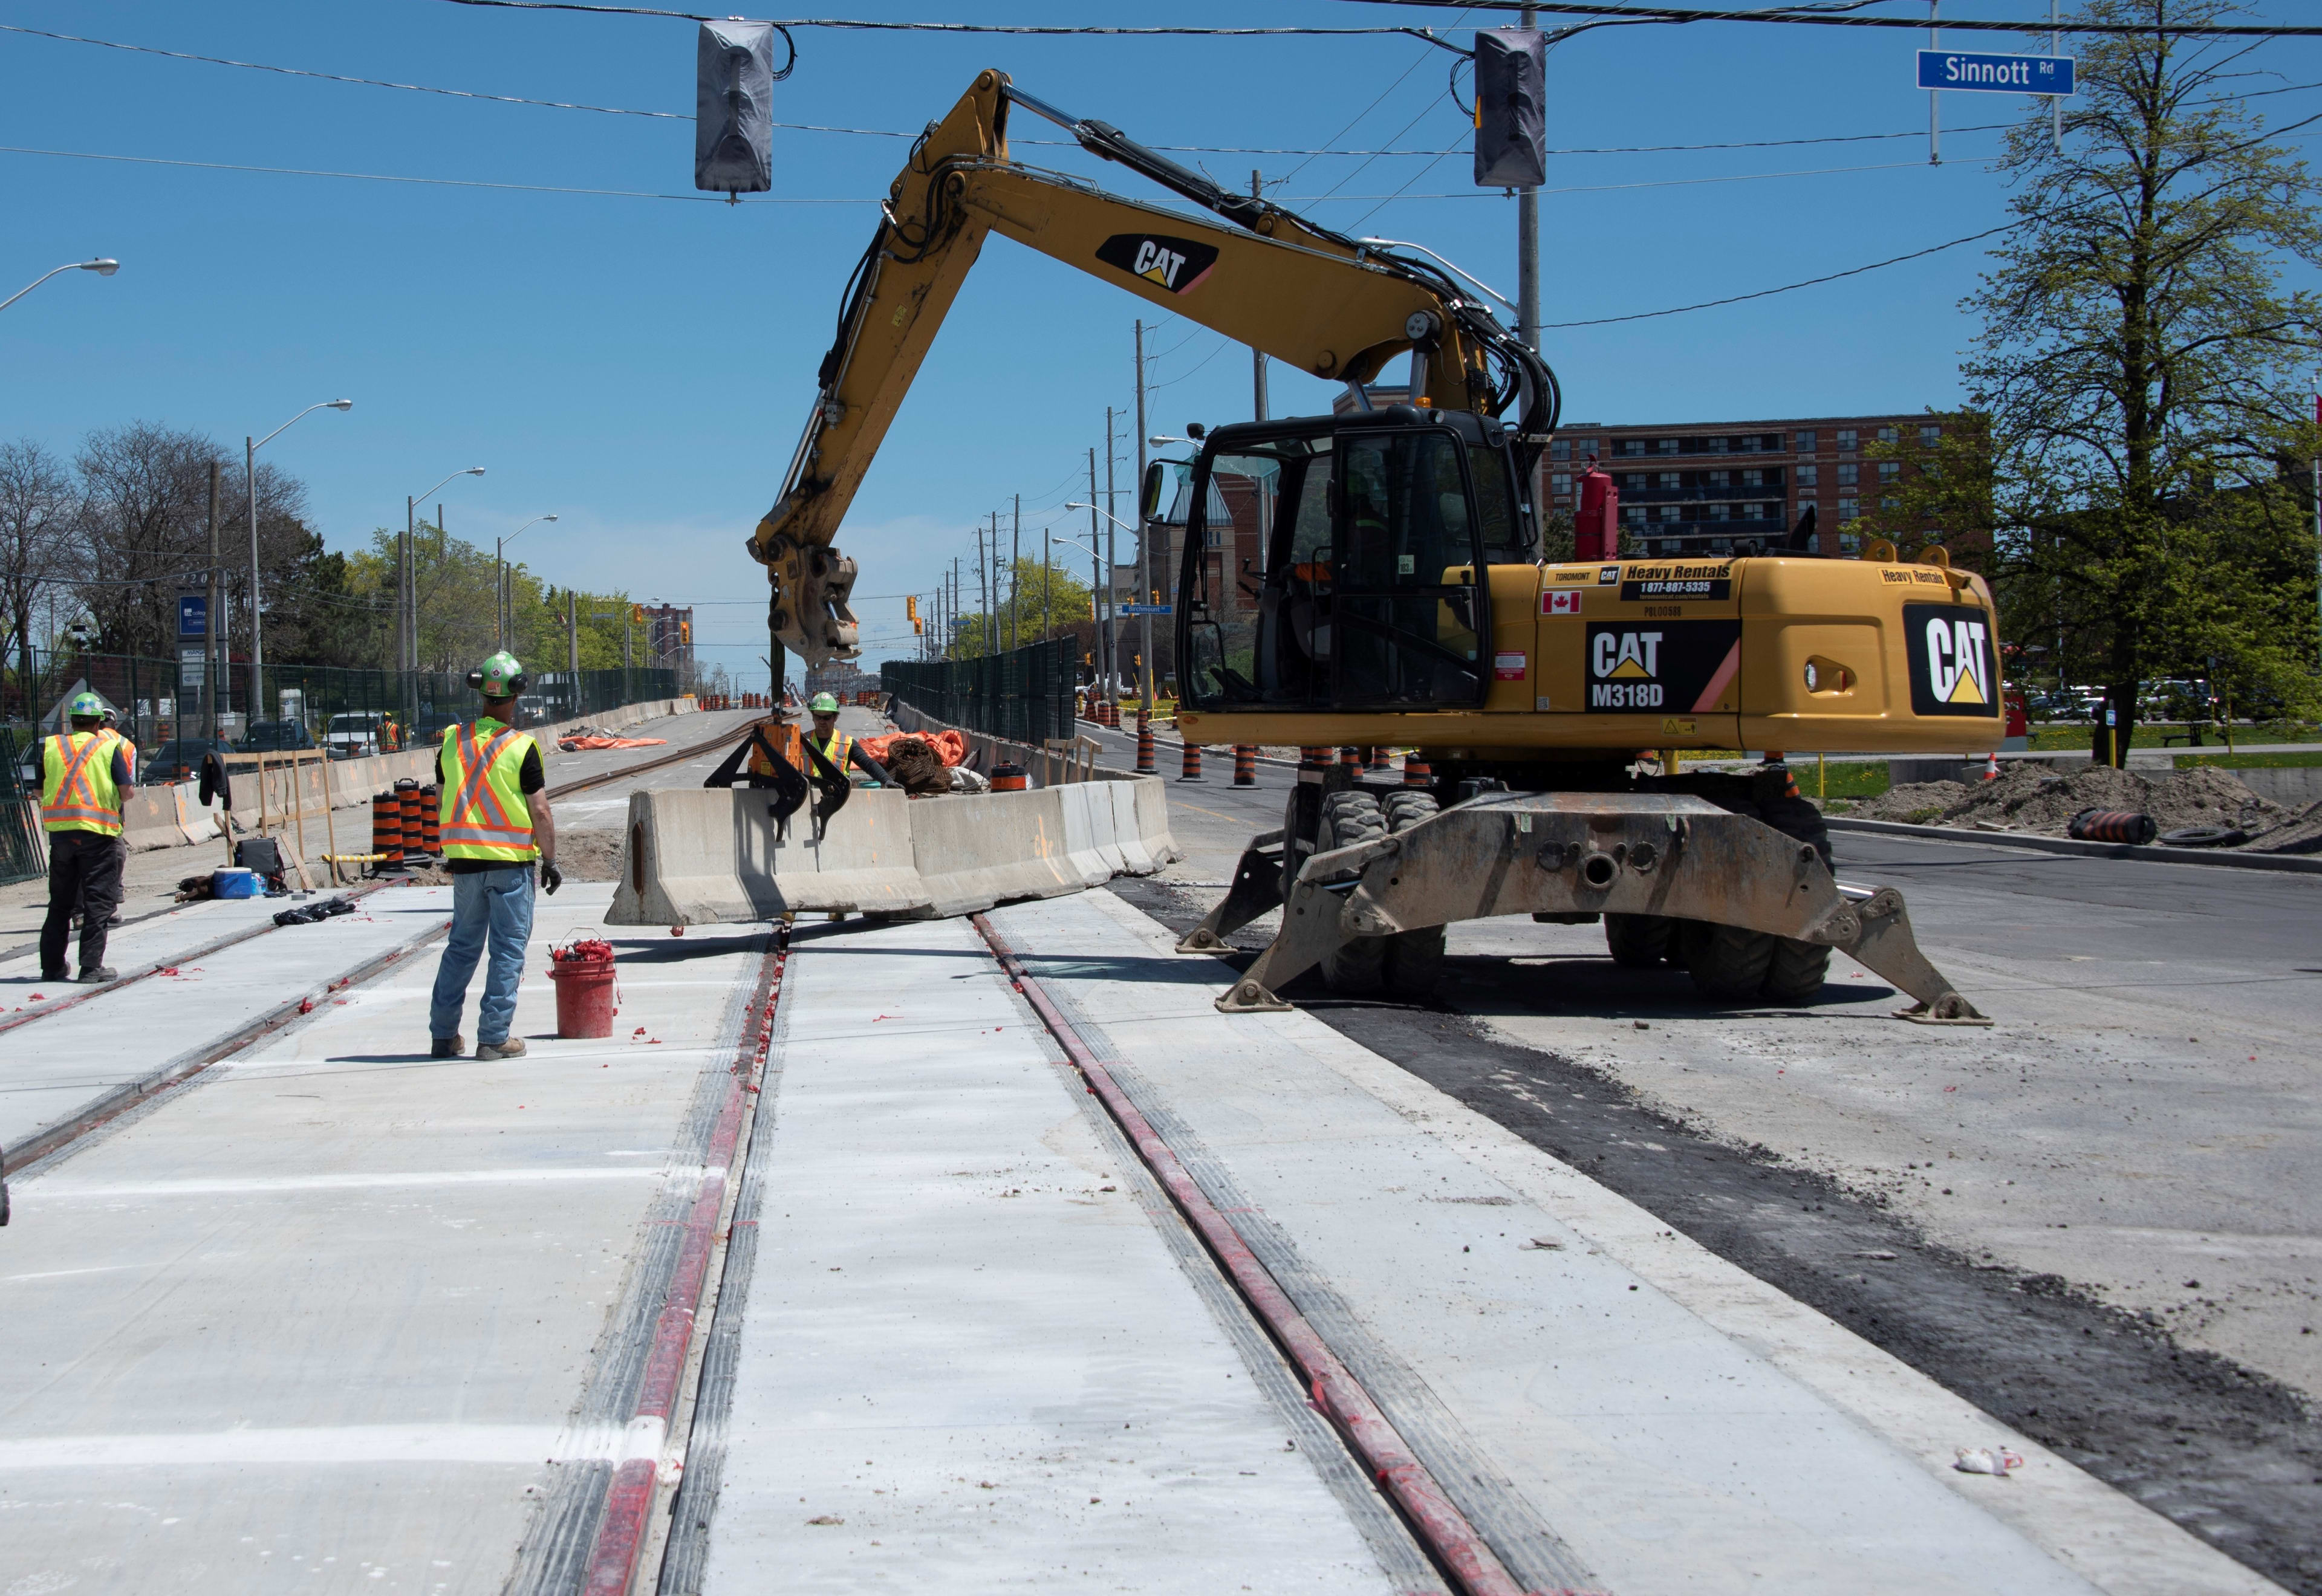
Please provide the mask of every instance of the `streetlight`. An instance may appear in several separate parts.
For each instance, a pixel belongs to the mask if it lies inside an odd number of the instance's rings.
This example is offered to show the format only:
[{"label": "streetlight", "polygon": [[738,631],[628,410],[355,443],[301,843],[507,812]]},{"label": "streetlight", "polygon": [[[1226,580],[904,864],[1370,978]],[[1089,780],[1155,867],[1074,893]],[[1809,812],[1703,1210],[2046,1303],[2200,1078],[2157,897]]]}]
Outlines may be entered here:
[{"label": "streetlight", "polygon": [[512,627],[512,597],[506,580],[505,548],[532,524],[543,522],[554,523],[560,518],[552,513],[534,517],[503,538],[496,540],[496,604],[498,645],[503,650],[509,648]]},{"label": "streetlight", "polygon": [[119,270],[119,261],[111,258],[99,258],[86,261],[69,263],[50,270],[5,300],[0,300],[0,309],[5,309],[49,279],[64,272],[76,269],[96,271],[100,276],[110,277]]},{"label": "streetlight", "polygon": [[[339,399],[309,406],[261,439],[245,438],[245,478],[251,561],[250,592],[251,645],[249,722],[253,727],[263,713],[262,662],[262,637],[260,599],[260,561],[255,494],[254,459],[256,449],[261,447],[307,415],[324,407],[345,412],[352,408],[352,399]],[[91,262],[92,267],[102,270],[106,262]]]},{"label": "streetlight", "polygon": [[[407,497],[407,528],[400,561],[400,579],[403,635],[399,639],[399,652],[403,656],[400,668],[408,673],[417,671],[417,643],[416,558],[416,504],[419,498],[427,497],[460,476],[482,476],[486,469],[480,466],[455,471],[422,493]],[[416,689],[411,704],[416,726]]]}]

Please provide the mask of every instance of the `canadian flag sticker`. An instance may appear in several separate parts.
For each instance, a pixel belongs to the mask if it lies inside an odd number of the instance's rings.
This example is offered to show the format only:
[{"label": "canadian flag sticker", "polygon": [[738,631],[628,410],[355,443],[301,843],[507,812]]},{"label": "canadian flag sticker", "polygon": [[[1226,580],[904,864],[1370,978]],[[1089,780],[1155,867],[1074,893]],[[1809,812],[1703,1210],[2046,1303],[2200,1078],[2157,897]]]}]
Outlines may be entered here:
[{"label": "canadian flag sticker", "polygon": [[1582,590],[1552,590],[1542,594],[1542,613],[1550,615],[1578,615],[1582,613]]}]

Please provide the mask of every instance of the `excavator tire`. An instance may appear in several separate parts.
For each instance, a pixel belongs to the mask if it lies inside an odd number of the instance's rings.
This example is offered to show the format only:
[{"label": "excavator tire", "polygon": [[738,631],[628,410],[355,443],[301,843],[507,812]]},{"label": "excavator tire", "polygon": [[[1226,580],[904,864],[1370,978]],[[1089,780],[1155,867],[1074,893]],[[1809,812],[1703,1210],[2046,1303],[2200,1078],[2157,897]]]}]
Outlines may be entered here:
[{"label": "excavator tire", "polygon": [[[1406,999],[1423,1000],[1433,995],[1446,962],[1446,926],[1439,926],[1397,933],[1388,936],[1384,969],[1385,986],[1391,994]],[[1382,807],[1389,834],[1401,834],[1439,813],[1439,803],[1430,792],[1414,789],[1397,789],[1387,794]]]},{"label": "excavator tire", "polygon": [[[1329,794],[1324,799],[1317,834],[1312,852],[1323,853],[1387,835],[1387,820],[1376,794],[1357,789]],[[1381,935],[1353,938],[1321,960],[1321,974],[1330,990],[1348,995],[1376,996],[1385,983],[1389,938]]]},{"label": "excavator tire", "polygon": [[1829,946],[1778,936],[1772,938],[1773,945],[1763,986],[1764,996],[1771,1001],[1792,1004],[1806,1002],[1816,997],[1825,982],[1832,952]]},{"label": "excavator tire", "polygon": [[1696,986],[1706,996],[1726,1002],[1748,1003],[1755,1000],[1765,984],[1778,938],[1770,934],[1700,921],[1682,921],[1680,935],[1683,959]]},{"label": "excavator tire", "polygon": [[1625,968],[1648,969],[1659,968],[1678,954],[1678,942],[1676,932],[1678,922],[1668,917],[1653,915],[1607,914],[1603,917],[1608,951],[1615,963]]}]

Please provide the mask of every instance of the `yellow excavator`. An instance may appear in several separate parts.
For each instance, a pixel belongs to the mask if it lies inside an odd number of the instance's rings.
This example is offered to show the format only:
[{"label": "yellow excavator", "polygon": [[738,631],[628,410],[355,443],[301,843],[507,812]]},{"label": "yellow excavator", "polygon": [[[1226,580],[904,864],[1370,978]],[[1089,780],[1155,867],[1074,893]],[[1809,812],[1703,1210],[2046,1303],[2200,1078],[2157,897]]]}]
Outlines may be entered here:
[{"label": "yellow excavator", "polygon": [[[1820,990],[1832,950],[1844,951],[1917,999],[1906,1017],[1933,1023],[1985,1023],[1917,950],[1899,894],[1836,882],[1820,812],[1798,794],[1778,752],[1742,773],[1678,771],[1684,749],[1985,751],[2002,739],[1997,638],[1988,589],[1933,546],[1908,565],[1879,541],[1859,561],[1782,553],[1674,560],[1543,561],[1536,470],[1561,407],[1555,375],[1452,271],[1409,251],[1342,236],[1261,198],[1231,193],[1102,123],[1069,115],[988,70],[915,143],[847,288],[812,409],[776,501],[750,540],[772,582],[771,638],[814,664],[856,654],[852,565],[833,545],[843,516],[987,233],[997,233],[1315,376],[1348,385],[1342,414],[1215,427],[1182,470],[1184,536],[1173,606],[1181,731],[1190,743],[1296,744],[1308,750],[1279,830],[1253,839],[1227,896],[1180,950],[1222,954],[1230,934],[1279,905],[1284,927],[1219,1005],[1230,1012],[1284,1008],[1278,989],[1316,966],[1336,990],[1422,995],[1435,984],[1449,923],[1502,914],[1604,926],[1612,957],[1627,966],[1676,963],[1725,1001],[1799,1003]],[[1218,219],[1145,205],[1009,159],[1006,125],[1013,108],[1055,122],[1088,151],[1136,171]],[[1363,744],[1409,747],[1407,785],[1382,786],[1332,752]],[[1409,356],[1411,402],[1373,409],[1367,385],[1389,361]],[[1154,524],[1171,467],[1156,461],[1139,485],[1141,519]]]}]

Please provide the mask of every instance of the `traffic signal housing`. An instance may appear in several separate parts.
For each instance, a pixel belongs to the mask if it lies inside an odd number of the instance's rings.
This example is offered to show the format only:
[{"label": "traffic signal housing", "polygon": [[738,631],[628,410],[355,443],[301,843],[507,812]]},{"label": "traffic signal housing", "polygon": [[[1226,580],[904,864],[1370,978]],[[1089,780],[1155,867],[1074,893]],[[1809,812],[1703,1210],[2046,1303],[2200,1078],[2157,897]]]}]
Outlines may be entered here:
[{"label": "traffic signal housing", "polygon": [[1479,31],[1475,37],[1475,114],[1474,183],[1479,187],[1509,188],[1540,186],[1545,179],[1544,85],[1546,50],[1542,34],[1534,29]]}]

